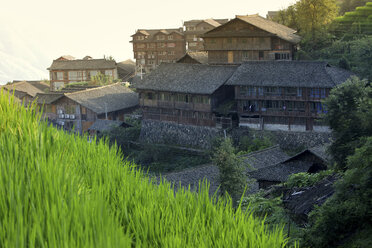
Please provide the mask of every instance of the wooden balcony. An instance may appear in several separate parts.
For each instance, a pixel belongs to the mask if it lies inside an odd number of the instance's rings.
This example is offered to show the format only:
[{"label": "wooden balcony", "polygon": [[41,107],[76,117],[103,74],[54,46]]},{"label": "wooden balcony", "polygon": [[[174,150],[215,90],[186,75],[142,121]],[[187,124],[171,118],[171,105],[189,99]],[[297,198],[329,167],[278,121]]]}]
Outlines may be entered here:
[{"label": "wooden balcony", "polygon": [[154,100],[144,99],[140,99],[140,106],[145,107],[149,107],[166,108],[173,109],[190,110],[207,112],[211,112],[212,110],[211,106],[210,104],[196,103],[191,102],[187,103],[187,102],[167,101]]}]

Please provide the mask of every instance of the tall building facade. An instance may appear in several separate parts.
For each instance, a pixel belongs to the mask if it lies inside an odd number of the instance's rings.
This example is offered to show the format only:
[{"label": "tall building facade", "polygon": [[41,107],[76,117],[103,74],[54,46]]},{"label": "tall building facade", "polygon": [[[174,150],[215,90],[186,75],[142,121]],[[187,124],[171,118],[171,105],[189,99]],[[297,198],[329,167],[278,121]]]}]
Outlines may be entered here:
[{"label": "tall building facade", "polygon": [[149,30],[141,29],[136,32],[132,37],[133,50],[136,61],[136,74],[147,73],[154,69],[163,62],[176,62],[180,58],[186,54],[186,48],[185,37],[183,31],[183,27],[178,29],[155,29]]}]

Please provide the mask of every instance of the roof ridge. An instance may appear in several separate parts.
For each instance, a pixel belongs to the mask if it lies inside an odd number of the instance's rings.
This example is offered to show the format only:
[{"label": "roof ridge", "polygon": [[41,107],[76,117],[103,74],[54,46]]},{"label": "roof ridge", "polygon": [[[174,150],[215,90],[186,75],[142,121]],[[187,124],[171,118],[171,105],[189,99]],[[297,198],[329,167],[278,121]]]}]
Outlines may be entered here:
[{"label": "roof ridge", "polygon": [[275,145],[261,150],[255,151],[254,151],[245,155],[240,156],[242,157],[246,157],[246,158],[251,156],[254,155],[261,153],[265,151],[271,150],[275,148],[279,147],[279,145]]},{"label": "roof ridge", "polygon": [[96,90],[112,86],[121,84],[121,82],[117,82],[119,83],[115,83],[111,84],[98,87],[92,88],[87,89],[79,91],[68,93],[64,93],[66,96],[75,94],[84,93],[89,91]]}]

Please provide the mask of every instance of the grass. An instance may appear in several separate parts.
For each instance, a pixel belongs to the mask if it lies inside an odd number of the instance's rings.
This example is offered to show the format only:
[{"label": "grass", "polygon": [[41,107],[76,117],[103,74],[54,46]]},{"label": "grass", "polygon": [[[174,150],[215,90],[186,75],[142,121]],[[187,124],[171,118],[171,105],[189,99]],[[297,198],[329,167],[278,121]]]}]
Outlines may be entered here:
[{"label": "grass", "polygon": [[175,194],[169,183],[164,182],[157,186],[141,171],[129,162],[123,162],[123,155],[117,148],[111,147],[104,140],[88,143],[87,138],[68,134],[51,127],[40,119],[40,114],[32,108],[26,109],[16,103],[13,98],[0,91],[0,230],[0,247],[271,247],[285,247],[287,241],[280,227],[270,230],[250,213],[239,208],[233,209],[230,200],[210,198],[205,186],[198,194],[182,189]]}]

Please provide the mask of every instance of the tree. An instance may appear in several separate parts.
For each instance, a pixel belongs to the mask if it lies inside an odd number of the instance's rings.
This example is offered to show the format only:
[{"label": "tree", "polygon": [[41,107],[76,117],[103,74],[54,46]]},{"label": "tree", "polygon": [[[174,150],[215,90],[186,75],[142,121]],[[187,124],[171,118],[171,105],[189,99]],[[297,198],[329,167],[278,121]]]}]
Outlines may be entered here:
[{"label": "tree", "polygon": [[328,24],[332,22],[337,15],[338,11],[338,8],[335,0],[302,0],[296,3],[296,5],[298,22],[302,33],[310,33],[313,39],[316,37],[316,33],[324,28]]},{"label": "tree", "polygon": [[327,107],[328,112],[325,118],[325,120],[332,130],[334,141],[330,147],[330,151],[337,163],[338,169],[344,170],[346,167],[346,158],[350,155],[354,153],[355,148],[360,147],[362,137],[372,136],[372,87],[368,84],[367,80],[361,80],[357,77],[353,77],[331,91],[330,95],[324,102]]},{"label": "tree", "polygon": [[244,191],[245,187],[247,183],[246,173],[241,161],[236,154],[230,138],[222,140],[219,146],[216,150],[212,160],[216,166],[218,166],[220,173],[219,175],[221,187],[219,188],[224,196],[227,192],[232,198],[235,203],[242,195]]},{"label": "tree", "polygon": [[367,138],[362,138],[364,144],[359,148],[357,148],[355,154],[347,158],[347,170],[342,178],[336,183],[334,195],[328,199],[326,203],[311,213],[310,218],[311,227],[305,232],[305,240],[310,247],[334,247],[341,243],[346,244],[342,247],[371,247],[372,243],[372,238],[370,234],[372,230],[372,212],[371,214],[372,198],[372,136]]}]

